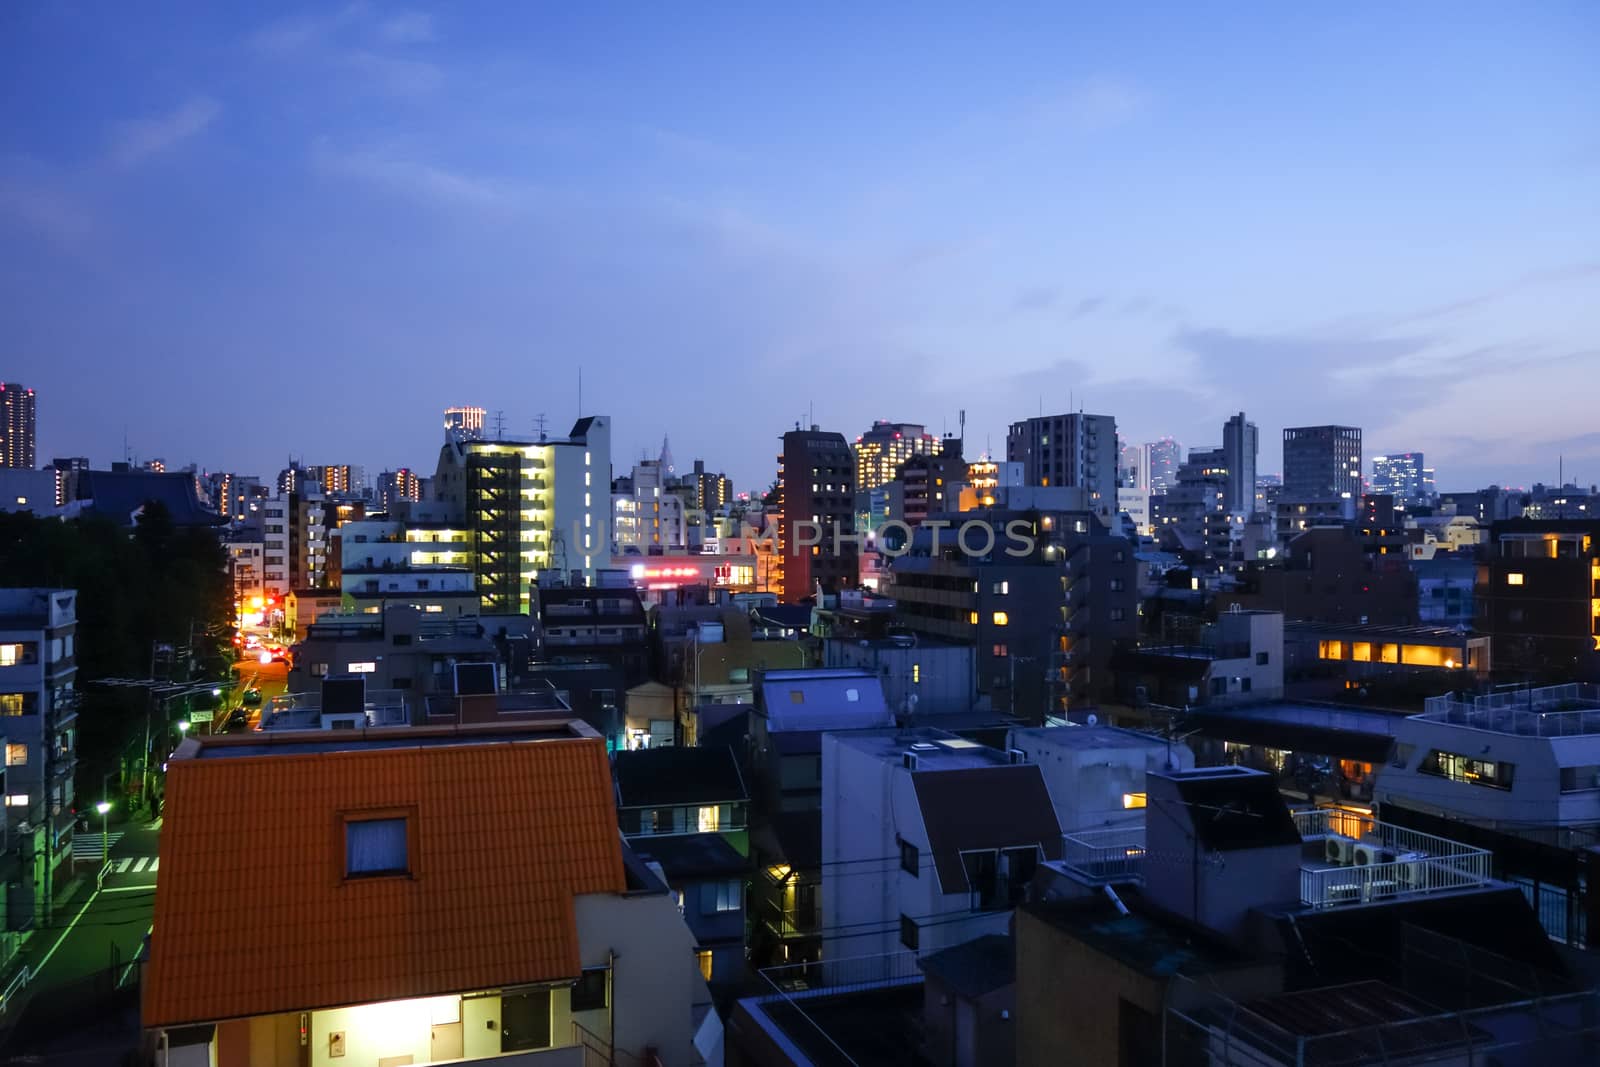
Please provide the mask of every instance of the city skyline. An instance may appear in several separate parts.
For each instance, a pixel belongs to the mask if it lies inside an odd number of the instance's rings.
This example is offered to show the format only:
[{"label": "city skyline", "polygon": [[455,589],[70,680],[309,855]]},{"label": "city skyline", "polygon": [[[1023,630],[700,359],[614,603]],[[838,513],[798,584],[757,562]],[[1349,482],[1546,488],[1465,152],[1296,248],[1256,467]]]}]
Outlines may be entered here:
[{"label": "city skyline", "polygon": [[[287,458],[429,471],[439,451],[439,398],[507,411],[507,433],[529,433],[541,412],[559,435],[582,413],[613,416],[619,458],[651,451],[664,433],[751,492],[770,484],[780,436],[798,421],[855,437],[880,417],[950,430],[966,409],[968,455],[1000,454],[1011,421],[1074,410],[1115,416],[1123,441],[1211,441],[1225,416],[1244,409],[1264,438],[1259,470],[1277,472],[1283,426],[1360,425],[1370,445],[1424,448],[1447,489],[1556,480],[1600,481],[1600,443],[1585,404],[1600,310],[1595,214],[1596,20],[1583,5],[1546,5],[1533,12],[1287,11],[1206,21],[1196,12],[1020,12],[1008,24],[866,13],[793,23],[781,16],[414,11],[358,3],[269,20],[192,5],[136,18],[99,18],[54,8],[9,15],[3,79],[18,114],[0,130],[0,261],[14,298],[0,312],[8,352],[0,375],[37,390],[40,463],[60,454],[120,459],[125,435],[139,456],[270,476]],[[1351,53],[1365,60],[1359,85],[1347,78]],[[328,416],[350,402],[372,419]],[[1490,91],[1481,70],[1509,75]]]}]

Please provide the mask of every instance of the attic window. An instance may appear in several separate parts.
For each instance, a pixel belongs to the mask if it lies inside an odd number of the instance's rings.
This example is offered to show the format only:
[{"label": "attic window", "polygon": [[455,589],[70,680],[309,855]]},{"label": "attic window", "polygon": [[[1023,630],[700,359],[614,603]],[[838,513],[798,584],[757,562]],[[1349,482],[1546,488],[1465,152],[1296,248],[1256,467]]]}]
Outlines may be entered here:
[{"label": "attic window", "polygon": [[405,816],[386,817],[347,818],[345,822],[345,877],[350,879],[410,874],[408,820]]}]

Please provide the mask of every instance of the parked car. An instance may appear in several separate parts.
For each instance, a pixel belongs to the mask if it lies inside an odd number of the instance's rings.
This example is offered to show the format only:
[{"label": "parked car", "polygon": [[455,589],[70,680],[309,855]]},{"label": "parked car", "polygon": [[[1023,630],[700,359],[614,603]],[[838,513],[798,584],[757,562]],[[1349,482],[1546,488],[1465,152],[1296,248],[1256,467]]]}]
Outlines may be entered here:
[{"label": "parked car", "polygon": [[246,707],[256,707],[261,705],[263,701],[262,694],[259,688],[246,689],[241,698],[241,704]]}]

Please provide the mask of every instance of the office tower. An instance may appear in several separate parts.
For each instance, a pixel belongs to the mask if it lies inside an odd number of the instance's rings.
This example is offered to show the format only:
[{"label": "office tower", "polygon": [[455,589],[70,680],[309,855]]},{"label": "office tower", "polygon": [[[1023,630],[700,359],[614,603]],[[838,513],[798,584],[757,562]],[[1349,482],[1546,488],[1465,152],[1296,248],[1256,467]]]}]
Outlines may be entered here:
[{"label": "office tower", "polygon": [[1283,497],[1296,500],[1331,499],[1358,501],[1362,493],[1362,432],[1359,428],[1335,425],[1285,428],[1283,432]]},{"label": "office tower", "polygon": [[1373,457],[1371,487],[1373,494],[1391,494],[1403,506],[1413,506],[1429,502],[1433,495],[1433,470],[1424,466],[1424,453],[1418,452],[1391,453]]},{"label": "office tower", "polygon": [[855,455],[855,477],[858,488],[868,490],[882,486],[894,479],[901,465],[912,456],[937,454],[940,450],[939,441],[919,424],[893,423],[877,419],[871,429],[857,438],[853,448]]},{"label": "office tower", "polygon": [[377,502],[380,510],[387,512],[401,501],[419,501],[421,497],[421,480],[411,469],[402,467],[397,470],[380,472],[377,485]]},{"label": "office tower", "polygon": [[1256,424],[1247,420],[1242,411],[1224,423],[1223,463],[1226,473],[1225,510],[1237,514],[1249,515],[1256,510],[1256,477],[1258,450],[1258,432]]},{"label": "office tower", "polygon": [[458,406],[444,409],[444,423],[447,439],[451,439],[451,435],[463,440],[475,440],[482,439],[486,412],[484,408],[471,406]]},{"label": "office tower", "polygon": [[835,539],[835,528],[842,534],[853,534],[855,458],[843,435],[812,426],[810,430],[795,429],[783,435],[783,452],[778,458],[779,559],[781,571],[775,577],[785,603],[797,603],[813,595],[819,582],[827,593],[853,586],[858,578],[856,543]]},{"label": "office tower", "polygon": [[611,467],[609,416],[579,418],[567,439],[532,440],[456,438],[443,445],[430,496],[448,510],[465,539],[483,614],[528,614],[532,609],[532,590],[551,578],[594,586],[597,569],[608,568],[610,555]]},{"label": "office tower", "polygon": [[35,398],[33,390],[16,383],[0,382],[0,468],[34,469],[36,461],[35,451],[36,439]]},{"label": "office tower", "polygon": [[1111,415],[1069,414],[1032,418],[1010,425],[1007,441],[1007,461],[1023,463],[1024,484],[1032,486],[1076,487],[1086,491],[1089,507],[1098,515],[1110,515],[1116,507],[1117,468],[1119,456],[1115,419]]}]

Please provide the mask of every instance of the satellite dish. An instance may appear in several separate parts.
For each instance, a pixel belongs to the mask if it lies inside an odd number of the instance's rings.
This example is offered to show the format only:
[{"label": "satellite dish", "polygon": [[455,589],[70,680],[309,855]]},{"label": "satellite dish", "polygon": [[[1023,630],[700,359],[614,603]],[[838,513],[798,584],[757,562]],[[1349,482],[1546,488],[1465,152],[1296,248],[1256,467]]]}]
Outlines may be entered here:
[{"label": "satellite dish", "polygon": [[1086,719],[1086,724],[1089,726],[1093,726],[1097,725],[1098,721],[1097,715],[1090,713]]}]

